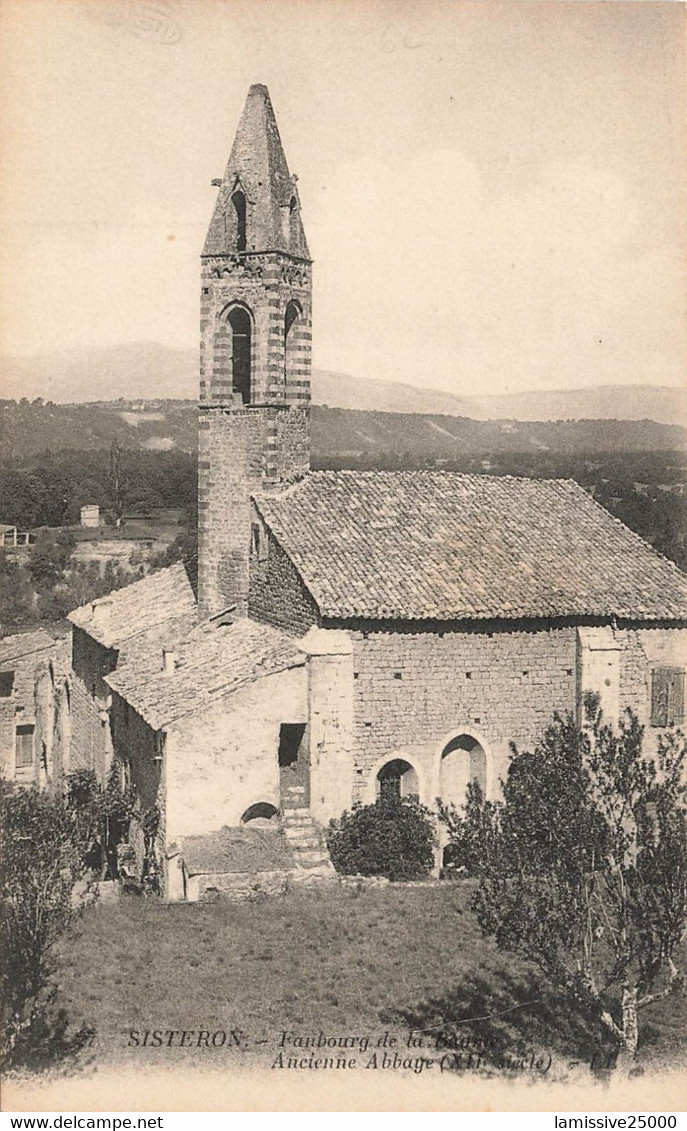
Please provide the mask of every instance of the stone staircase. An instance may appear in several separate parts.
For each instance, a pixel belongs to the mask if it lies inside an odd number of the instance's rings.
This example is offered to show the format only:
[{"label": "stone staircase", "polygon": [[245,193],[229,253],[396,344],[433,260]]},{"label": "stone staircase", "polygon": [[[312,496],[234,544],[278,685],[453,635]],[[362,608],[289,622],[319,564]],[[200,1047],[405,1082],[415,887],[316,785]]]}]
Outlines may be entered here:
[{"label": "stone staircase", "polygon": [[323,830],[313,819],[307,807],[300,806],[282,809],[282,831],[292,851],[297,869],[335,876],[335,871],[331,862]]}]

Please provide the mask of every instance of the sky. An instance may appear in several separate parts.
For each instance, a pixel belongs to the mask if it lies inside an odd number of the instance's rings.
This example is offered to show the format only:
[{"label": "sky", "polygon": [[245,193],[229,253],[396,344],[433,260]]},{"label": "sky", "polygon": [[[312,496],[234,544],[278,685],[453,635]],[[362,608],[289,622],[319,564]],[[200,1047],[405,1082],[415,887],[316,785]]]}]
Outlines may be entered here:
[{"label": "sky", "polygon": [[542,1],[371,0],[0,0],[0,91],[4,163],[0,177],[0,351],[18,356],[144,340],[195,349],[198,341],[199,255],[216,196],[210,180],[222,175],[249,84],[268,84],[291,171],[298,174],[303,219],[314,262],[314,364],[318,367],[470,395],[623,383],[680,384],[687,370],[687,149],[685,118],[685,7],[677,3]]}]

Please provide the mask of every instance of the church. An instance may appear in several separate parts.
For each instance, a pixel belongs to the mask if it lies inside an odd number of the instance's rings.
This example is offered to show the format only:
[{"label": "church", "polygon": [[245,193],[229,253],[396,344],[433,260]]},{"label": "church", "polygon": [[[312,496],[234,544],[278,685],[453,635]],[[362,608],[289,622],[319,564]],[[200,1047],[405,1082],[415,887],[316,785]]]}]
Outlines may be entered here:
[{"label": "church", "polygon": [[645,726],[648,752],[666,728],[684,722],[684,670],[687,651],[687,578],[569,480],[545,481],[441,472],[310,471],[309,432],[313,269],[303,224],[297,180],[289,171],[267,87],[250,87],[202,251],[200,287],[199,528],[197,596],[181,563],[73,612],[73,750],[102,774],[113,760],[139,797],[141,814],[155,813],[155,845],[166,899],[198,899],[231,886],[231,878],[283,874],[309,879],[332,874],[323,832],[329,820],[385,791],[461,805],[472,779],[493,798],[508,767],[510,742],[531,749],[555,712],[579,714],[584,693],[594,691],[609,722],[631,707]]}]

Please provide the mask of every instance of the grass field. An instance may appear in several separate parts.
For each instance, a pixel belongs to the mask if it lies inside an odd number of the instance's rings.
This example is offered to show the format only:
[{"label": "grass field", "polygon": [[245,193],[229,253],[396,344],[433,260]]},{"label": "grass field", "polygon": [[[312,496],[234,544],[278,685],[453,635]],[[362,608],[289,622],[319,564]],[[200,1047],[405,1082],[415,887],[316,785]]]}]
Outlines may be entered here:
[{"label": "grass field", "polygon": [[[437,1056],[437,1039],[463,1051],[490,1047],[493,1051],[476,1067],[488,1071],[495,1057],[510,1070],[538,1071],[531,1060],[551,1055],[550,1075],[564,1073],[571,1060],[601,1064],[607,1055],[601,1036],[545,989],[536,970],[510,955],[501,954],[480,933],[469,907],[469,887],[448,885],[395,886],[361,893],[339,889],[295,893],[248,904],[165,904],[132,898],[90,909],[60,949],[59,1004],[67,1009],[71,1024],[87,1023],[96,1030],[93,1045],[80,1054],[83,1063],[111,1064],[128,1061],[151,1067],[178,1061],[215,1067],[271,1065],[276,1057],[303,1053],[292,1037],[370,1037],[370,1050],[389,1031],[408,1057],[408,1031],[426,1031],[415,1053]],[[670,998],[644,1020],[643,1062],[675,1058],[687,1044],[683,1003]],[[224,1043],[211,1046],[214,1033],[225,1033]],[[149,1045],[157,1029],[159,1048]],[[231,1032],[243,1034],[236,1047]]]}]

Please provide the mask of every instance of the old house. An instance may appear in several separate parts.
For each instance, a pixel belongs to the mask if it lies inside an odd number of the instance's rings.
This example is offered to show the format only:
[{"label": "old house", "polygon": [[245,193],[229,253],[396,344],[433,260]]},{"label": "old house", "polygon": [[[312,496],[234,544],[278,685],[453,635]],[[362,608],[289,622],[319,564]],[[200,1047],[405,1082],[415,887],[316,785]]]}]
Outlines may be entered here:
[{"label": "old house", "polygon": [[[180,567],[163,582],[151,578],[74,614],[74,728],[97,737],[108,703],[114,752],[140,791],[142,811],[157,807],[156,839],[170,899],[199,894],[194,876],[232,870],[220,838],[269,857],[264,838],[241,839],[256,823],[281,827],[305,866],[325,867],[319,830],[334,816],[385,791],[462,804],[470,779],[494,796],[507,766],[510,741],[530,747],[556,711],[579,714],[584,691],[596,691],[609,721],[631,706],[646,725],[650,750],[666,727],[683,722],[687,627],[687,577],[606,512],[575,483],[431,472],[310,472],[309,457],[312,267],[301,219],[296,179],[289,173],[267,89],[252,86],[218,195],[201,260],[198,621]],[[108,757],[90,737],[91,762]],[[144,595],[156,593],[162,585],[159,614]]]},{"label": "old house", "polygon": [[21,785],[43,787],[52,781],[60,781],[70,765],[71,735],[70,705],[71,693],[69,642],[65,639],[57,640],[41,630],[3,637],[0,641],[0,773],[8,780]]},{"label": "old house", "polygon": [[72,768],[93,770],[100,781],[104,781],[110,766],[113,748],[109,717],[110,691],[104,678],[113,672],[122,658],[158,638],[172,626],[177,627],[196,607],[195,596],[184,565],[178,564],[158,572],[79,608],[68,615],[72,625],[72,693],[71,704],[73,743]]}]

